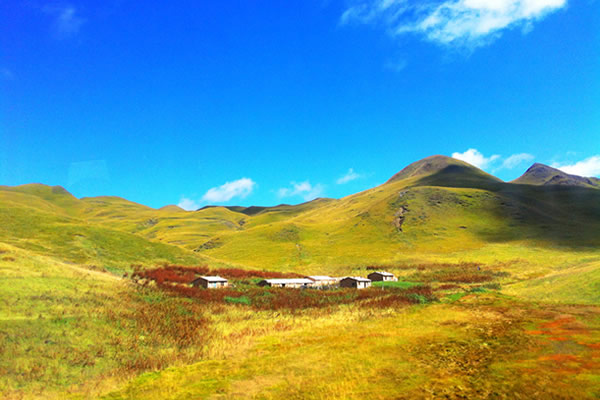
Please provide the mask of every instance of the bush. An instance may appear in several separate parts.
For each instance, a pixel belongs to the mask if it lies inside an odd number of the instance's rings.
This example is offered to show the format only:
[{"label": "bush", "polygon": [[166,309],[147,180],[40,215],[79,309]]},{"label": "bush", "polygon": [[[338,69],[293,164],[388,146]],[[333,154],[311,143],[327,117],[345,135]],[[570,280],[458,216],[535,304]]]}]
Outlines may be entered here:
[{"label": "bush", "polygon": [[484,293],[488,291],[488,290],[483,287],[474,287],[469,290],[470,293]]},{"label": "bush", "polygon": [[408,295],[408,298],[412,300],[416,303],[421,304],[425,304],[430,302],[429,299],[422,295],[413,293]]},{"label": "bush", "polygon": [[235,297],[225,296],[224,299],[227,303],[235,304],[239,304],[250,305],[251,303],[251,299],[246,296]]},{"label": "bush", "polygon": [[482,287],[487,289],[494,290],[501,290],[501,285],[497,283],[490,283],[488,284],[482,285]]},{"label": "bush", "polygon": [[374,281],[376,282],[372,282],[372,286],[378,288],[384,287],[386,288],[403,289],[407,289],[412,287],[419,286],[422,284],[418,282],[395,281]]}]

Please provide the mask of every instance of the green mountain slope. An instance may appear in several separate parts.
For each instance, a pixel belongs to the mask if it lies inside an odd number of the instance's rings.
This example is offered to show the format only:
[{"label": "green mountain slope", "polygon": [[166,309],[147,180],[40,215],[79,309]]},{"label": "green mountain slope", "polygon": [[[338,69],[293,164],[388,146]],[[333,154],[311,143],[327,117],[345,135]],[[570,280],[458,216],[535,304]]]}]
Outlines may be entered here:
[{"label": "green mountain slope", "polygon": [[42,185],[27,185],[26,187],[8,188],[4,187],[0,188],[0,241],[24,249],[40,254],[55,256],[62,260],[78,263],[98,264],[102,266],[118,266],[125,267],[132,263],[153,263],[163,261],[185,263],[195,263],[202,262],[202,257],[179,247],[150,241],[129,232],[90,222],[80,217],[87,211],[85,201],[76,199],[65,191]]},{"label": "green mountain slope", "polygon": [[[258,268],[292,269],[300,266],[317,269],[323,266],[374,263],[388,263],[476,251],[495,244],[510,244],[551,248],[558,247],[583,249],[600,246],[600,191],[590,187],[562,185],[534,185],[504,182],[464,162],[443,156],[432,156],[409,165],[381,186],[340,199],[320,199],[297,205],[283,205],[272,207],[206,207],[198,211],[186,212],[175,206],[154,209],[116,197],[75,198],[62,188],[34,185],[0,189],[0,210],[4,210],[4,223],[0,238],[31,247],[55,249],[56,253],[71,252],[76,259],[100,257],[103,250],[93,244],[106,239],[88,239],[95,236],[125,238],[138,246],[147,243],[153,250],[159,244],[170,245],[160,250],[195,259],[199,257]],[[133,254],[122,254],[125,259],[135,258]]]},{"label": "green mountain slope", "polygon": [[408,258],[418,258],[426,254],[445,254],[482,248],[493,243],[528,243],[533,246],[586,248],[600,245],[600,192],[589,188],[552,185],[540,186],[505,183],[466,163],[441,156],[434,156],[412,164],[381,186],[338,200],[333,200],[289,218],[273,220],[265,224],[254,224],[251,219],[244,230],[219,234],[218,245],[205,252],[218,258],[255,265],[295,265],[392,262]]}]

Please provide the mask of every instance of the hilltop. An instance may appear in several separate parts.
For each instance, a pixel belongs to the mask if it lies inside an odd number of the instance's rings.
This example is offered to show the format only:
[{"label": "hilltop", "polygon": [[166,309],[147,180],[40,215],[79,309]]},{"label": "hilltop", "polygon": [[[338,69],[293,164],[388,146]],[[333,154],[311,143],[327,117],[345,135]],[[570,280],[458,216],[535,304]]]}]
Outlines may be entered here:
[{"label": "hilltop", "polygon": [[555,168],[539,163],[535,163],[521,176],[513,181],[511,183],[534,185],[558,185],[600,188],[600,179],[591,177],[584,177],[568,174]]},{"label": "hilltop", "polygon": [[489,179],[495,181],[500,181],[499,179],[466,162],[446,156],[440,155],[433,155],[412,163],[391,177],[386,183],[390,183],[402,180],[416,177],[421,178],[446,171],[453,172],[465,175],[473,175]]}]

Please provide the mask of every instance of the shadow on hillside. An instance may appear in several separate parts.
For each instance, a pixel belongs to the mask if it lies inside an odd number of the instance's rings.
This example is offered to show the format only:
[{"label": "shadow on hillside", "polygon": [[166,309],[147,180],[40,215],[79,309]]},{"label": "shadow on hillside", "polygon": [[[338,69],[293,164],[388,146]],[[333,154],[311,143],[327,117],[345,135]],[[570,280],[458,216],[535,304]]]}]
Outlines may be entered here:
[{"label": "shadow on hillside", "polygon": [[417,186],[429,186],[483,189],[496,194],[496,204],[490,211],[496,216],[506,221],[505,224],[476,232],[484,241],[501,242],[525,239],[542,242],[555,246],[563,246],[582,250],[591,247],[600,247],[600,190],[582,187],[555,185],[542,186],[508,183],[494,180],[461,166],[450,166],[434,174],[426,177],[418,181]]}]

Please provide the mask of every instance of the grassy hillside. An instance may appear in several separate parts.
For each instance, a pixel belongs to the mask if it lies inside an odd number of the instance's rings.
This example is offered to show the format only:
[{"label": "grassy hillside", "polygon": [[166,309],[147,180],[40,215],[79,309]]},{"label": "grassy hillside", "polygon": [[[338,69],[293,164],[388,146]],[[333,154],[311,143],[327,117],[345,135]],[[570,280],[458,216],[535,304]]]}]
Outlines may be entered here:
[{"label": "grassy hillside", "polygon": [[[295,206],[235,208],[211,207],[189,213],[173,206],[157,210],[115,197],[75,198],[62,189],[36,185],[0,189],[0,213],[4,209],[5,237],[15,245],[17,238],[32,238],[35,224],[29,217],[33,216],[44,227],[36,240],[25,239],[20,244],[31,249],[58,249],[54,254],[70,254],[70,259],[79,262],[85,259],[108,257],[106,249],[119,242],[132,241],[117,252],[113,260],[135,258],[133,252],[147,259],[187,257],[187,261],[204,259],[253,267],[286,270],[301,267],[306,270],[327,270],[332,273],[347,265],[417,261],[506,244],[531,246],[542,249],[560,248],[586,251],[600,246],[600,190],[559,185],[540,186],[505,183],[464,162],[441,156],[433,156],[410,165],[381,186],[340,199],[320,199]],[[103,240],[114,243],[103,246],[89,245]],[[505,260],[520,257],[516,251]],[[54,233],[53,228],[61,226],[60,232]]]},{"label": "grassy hillside", "polygon": [[[285,219],[273,219],[269,223],[255,224],[252,218],[241,231],[218,233],[218,246],[206,250],[205,254],[221,259],[249,264],[254,266],[273,265],[283,268],[365,263],[389,263],[425,257],[433,253],[439,255],[508,243],[519,245],[523,243],[540,248],[591,249],[600,245],[600,238],[597,234],[600,229],[600,192],[592,189],[564,187],[542,187],[508,184],[476,175],[469,175],[459,171],[445,169],[429,176],[396,181],[343,199],[327,202],[319,207]],[[258,214],[255,218],[266,218]]]},{"label": "grassy hillside", "polygon": [[234,306],[228,309],[192,302],[184,298],[169,296],[155,289],[134,285],[128,280],[90,267],[67,263],[53,257],[43,256],[0,242],[0,399],[67,399],[96,398],[102,393],[114,390],[126,381],[146,371],[187,364],[207,356],[219,354],[218,341],[210,352],[206,346],[218,332],[219,326],[211,326],[211,318],[217,312],[227,318],[229,328],[236,330],[252,325],[246,321],[249,315],[239,316]]},{"label": "grassy hillside", "polygon": [[[211,207],[189,213],[175,206],[154,209],[116,197],[75,198],[62,188],[37,184],[0,188],[0,330],[0,397],[9,399],[42,398],[172,399],[191,398],[333,398],[356,399],[409,398],[598,398],[600,394],[600,308],[600,190],[585,187],[505,183],[465,163],[437,156],[412,164],[384,185],[340,199],[320,199],[295,206],[257,207]],[[222,266],[301,273],[365,276],[371,264],[397,274],[399,283],[362,291],[291,291],[256,287],[256,277],[269,273],[215,268]],[[206,291],[185,285],[189,268],[180,276],[158,269],[161,282],[120,277],[131,263],[151,265],[165,262],[188,265],[203,264],[233,280],[234,287],[223,291]]]},{"label": "grassy hillside", "polygon": [[204,260],[201,256],[175,246],[149,241],[137,235],[120,230],[93,223],[81,218],[81,213],[85,212],[83,202],[74,198],[66,192],[53,193],[55,189],[37,185],[33,187],[29,186],[26,191],[16,190],[0,190],[0,241],[14,246],[41,254],[54,256],[63,260],[81,264],[96,264],[102,267],[127,267],[132,263],[145,263],[168,262],[194,264]]}]

